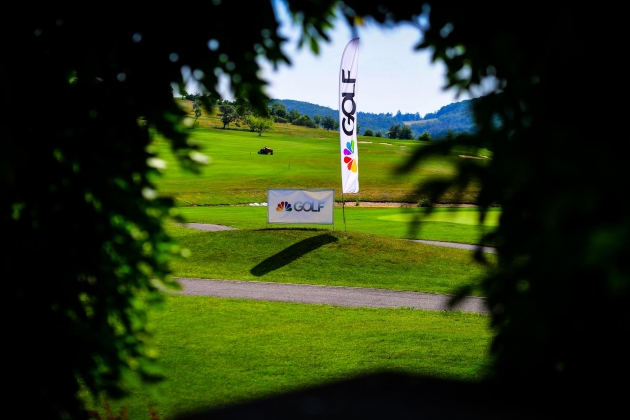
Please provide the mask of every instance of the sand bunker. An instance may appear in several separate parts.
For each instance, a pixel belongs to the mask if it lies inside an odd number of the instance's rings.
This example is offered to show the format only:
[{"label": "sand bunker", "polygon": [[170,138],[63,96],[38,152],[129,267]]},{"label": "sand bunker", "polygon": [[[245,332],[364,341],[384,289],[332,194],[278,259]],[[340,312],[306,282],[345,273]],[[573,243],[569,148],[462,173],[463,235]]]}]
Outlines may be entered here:
[{"label": "sand bunker", "polygon": [[367,141],[358,141],[358,143],[366,144],[370,144],[373,142]]}]

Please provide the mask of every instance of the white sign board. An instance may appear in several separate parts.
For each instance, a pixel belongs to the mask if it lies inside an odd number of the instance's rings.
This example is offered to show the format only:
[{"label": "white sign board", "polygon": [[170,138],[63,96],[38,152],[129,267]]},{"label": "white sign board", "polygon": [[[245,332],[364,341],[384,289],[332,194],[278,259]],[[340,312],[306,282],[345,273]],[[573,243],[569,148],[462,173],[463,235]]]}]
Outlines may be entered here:
[{"label": "white sign board", "polygon": [[334,190],[330,189],[316,189],[308,190],[286,189],[269,189],[267,202],[268,204],[268,224],[280,223],[293,224],[333,224]]}]

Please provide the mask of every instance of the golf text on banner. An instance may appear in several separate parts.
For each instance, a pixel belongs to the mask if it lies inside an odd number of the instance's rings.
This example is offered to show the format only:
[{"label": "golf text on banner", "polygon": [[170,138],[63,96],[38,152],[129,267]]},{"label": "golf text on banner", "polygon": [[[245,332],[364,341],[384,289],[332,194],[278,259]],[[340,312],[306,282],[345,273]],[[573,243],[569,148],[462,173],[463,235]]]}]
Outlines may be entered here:
[{"label": "golf text on banner", "polygon": [[268,196],[267,223],[271,224],[276,223],[307,224],[333,224],[334,189],[317,189],[307,190],[285,189],[268,189]]},{"label": "golf text on banner", "polygon": [[355,38],[347,44],[344,50],[341,62],[339,85],[339,108],[341,159],[342,189],[342,193],[359,193],[358,171],[359,165],[358,159],[357,124],[356,112],[357,110],[355,98],[356,92],[356,84],[358,68],[358,54],[359,38]]}]

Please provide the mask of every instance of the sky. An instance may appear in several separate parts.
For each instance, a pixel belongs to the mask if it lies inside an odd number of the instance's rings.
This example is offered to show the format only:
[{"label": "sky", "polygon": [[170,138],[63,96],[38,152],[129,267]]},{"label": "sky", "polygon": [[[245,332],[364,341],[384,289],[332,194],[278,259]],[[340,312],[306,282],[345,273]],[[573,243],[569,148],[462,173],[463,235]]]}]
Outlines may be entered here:
[{"label": "sky", "polygon": [[[445,66],[441,63],[431,63],[431,53],[425,50],[418,52],[412,48],[421,41],[421,32],[411,25],[399,25],[393,28],[385,28],[369,22],[358,28],[359,46],[359,57],[356,95],[357,111],[372,113],[419,113],[421,117],[444,106],[480,95],[463,94],[458,97],[455,90],[444,90],[445,80]],[[333,31],[328,32],[331,42],[321,42],[319,55],[315,55],[306,47],[297,49],[298,31],[292,26],[282,3],[278,2],[275,7],[281,26],[281,34],[290,39],[283,50],[292,62],[291,66],[281,64],[276,71],[265,61],[258,61],[263,67],[261,77],[270,83],[266,91],[270,98],[296,100],[337,109],[339,67],[344,48],[353,37],[348,24],[341,20],[335,23]],[[224,82],[219,87],[219,91],[225,99],[234,100]],[[195,92],[194,87],[188,86],[188,92]]]}]

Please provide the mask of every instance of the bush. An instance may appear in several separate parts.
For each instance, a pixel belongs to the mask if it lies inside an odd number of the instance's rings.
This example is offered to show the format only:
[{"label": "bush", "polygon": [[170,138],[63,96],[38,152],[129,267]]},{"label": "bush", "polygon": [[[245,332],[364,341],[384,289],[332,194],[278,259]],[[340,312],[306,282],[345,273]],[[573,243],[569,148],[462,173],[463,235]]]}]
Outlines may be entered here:
[{"label": "bush", "polygon": [[310,116],[306,115],[301,115],[301,116],[294,120],[293,120],[292,124],[295,125],[300,126],[304,126],[310,128],[318,128],[317,124],[312,120],[311,120]]},{"label": "bush", "polygon": [[432,141],[432,139],[430,133],[427,131],[424,132],[418,136],[418,140],[423,141]]}]

